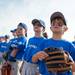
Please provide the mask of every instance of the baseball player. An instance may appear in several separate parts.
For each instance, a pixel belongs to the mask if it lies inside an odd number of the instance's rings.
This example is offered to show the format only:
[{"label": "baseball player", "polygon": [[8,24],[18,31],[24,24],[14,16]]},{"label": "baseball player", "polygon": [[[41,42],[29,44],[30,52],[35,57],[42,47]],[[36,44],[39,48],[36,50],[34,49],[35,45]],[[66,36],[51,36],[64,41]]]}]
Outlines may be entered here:
[{"label": "baseball player", "polygon": [[2,75],[2,70],[1,70],[4,62],[5,62],[5,60],[8,60],[6,59],[4,60],[4,59],[3,55],[7,52],[9,51],[7,40],[6,41],[5,36],[1,36],[3,37],[0,37],[1,38],[0,45],[0,67],[1,65],[0,70],[0,75]]},{"label": "baseball player", "polygon": [[[39,47],[43,40],[45,40],[45,39],[42,35],[42,34],[45,30],[45,25],[44,21],[37,19],[33,19],[32,22],[34,33],[34,37],[33,37],[29,39],[27,47],[25,52],[26,52],[24,55],[23,61],[24,60],[26,60],[26,61],[24,61],[24,63],[22,75],[39,75],[39,70],[37,64],[33,64],[29,58],[31,54],[29,50],[32,50],[32,53],[34,49],[32,47],[36,48]],[[26,54],[27,54],[27,55],[26,56]],[[27,60],[27,63],[26,62]]]},{"label": "baseball player", "polygon": [[[38,62],[38,60],[42,61],[42,65],[39,65],[39,68],[42,75],[72,75],[72,71],[70,70],[69,70],[65,72],[51,72],[53,71],[49,72],[48,71],[45,63],[42,59],[46,58],[47,56],[45,53],[41,52],[42,51],[45,49],[46,48],[50,47],[54,47],[61,48],[66,51],[69,52],[75,62],[75,54],[74,56],[75,52],[75,48],[73,44],[67,41],[62,39],[63,34],[67,31],[68,27],[67,26],[66,21],[63,14],[60,12],[55,12],[51,15],[50,20],[51,24],[50,28],[52,32],[52,38],[49,39],[43,42],[43,43],[40,47],[40,49],[41,51],[36,53],[36,55],[35,53],[33,57],[32,58],[33,63],[34,62]],[[75,71],[73,68],[73,73],[75,73]],[[39,56],[40,55],[41,53],[41,56]],[[38,59],[38,55],[39,57]]]},{"label": "baseball player", "polygon": [[22,23],[19,23],[17,27],[17,32],[16,30],[17,38],[16,37],[14,41],[11,45],[11,48],[12,50],[8,58],[9,61],[13,61],[12,60],[14,61],[14,57],[16,59],[17,67],[17,74],[15,75],[20,75],[20,67],[22,63],[22,57],[24,53],[24,49],[26,48],[26,38],[25,34],[27,34],[27,28],[26,24]]},{"label": "baseball player", "polygon": [[[12,34],[13,38],[9,40],[8,45],[9,50],[8,53],[8,58],[10,57],[10,53],[11,53],[14,47],[13,44],[14,46],[17,41],[17,32],[16,34],[17,30],[18,29],[14,29],[10,31]],[[16,59],[14,58],[10,60],[8,59],[8,62],[11,66],[11,75],[17,75],[17,66]]]}]

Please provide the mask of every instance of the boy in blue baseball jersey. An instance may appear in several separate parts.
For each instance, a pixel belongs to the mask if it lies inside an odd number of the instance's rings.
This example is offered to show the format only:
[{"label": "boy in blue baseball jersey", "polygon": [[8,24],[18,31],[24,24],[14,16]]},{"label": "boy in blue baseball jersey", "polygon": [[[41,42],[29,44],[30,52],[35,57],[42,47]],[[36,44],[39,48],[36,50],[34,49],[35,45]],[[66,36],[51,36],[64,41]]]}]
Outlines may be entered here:
[{"label": "boy in blue baseball jersey", "polygon": [[[35,53],[37,54],[34,54],[33,58],[32,56],[32,60],[33,62],[37,62],[40,63],[38,62],[39,60],[42,61],[42,65],[39,65],[39,68],[42,75],[72,75],[72,71],[71,70],[64,72],[48,72],[45,62],[42,60],[48,56],[43,52],[42,52],[45,48],[52,47],[61,48],[66,51],[69,52],[75,62],[75,54],[74,56],[75,52],[75,48],[73,44],[65,40],[62,40],[62,35],[63,35],[65,31],[67,31],[68,28],[67,27],[66,22],[64,16],[61,12],[56,12],[52,14],[50,19],[51,23],[51,27],[50,28],[52,32],[52,38],[49,39],[43,42],[44,43],[40,46],[40,50],[42,51]],[[75,72],[73,68],[73,72],[74,71],[73,73]]]},{"label": "boy in blue baseball jersey", "polygon": [[[1,38],[0,45],[0,72],[1,70],[4,62],[5,63],[7,59],[7,58],[4,57],[4,56],[9,49],[8,46],[7,39],[5,39],[5,36],[1,36],[3,37],[0,37]],[[1,75],[2,75],[1,71],[0,74]]]},{"label": "boy in blue baseball jersey", "polygon": [[11,46],[12,50],[8,58],[9,61],[11,61],[15,58],[17,63],[17,67],[18,71],[17,70],[17,75],[20,75],[20,71],[19,73],[20,67],[21,65],[23,61],[22,62],[22,57],[24,53],[24,49],[26,48],[26,40],[27,42],[25,34],[26,36],[27,33],[27,26],[23,23],[19,23],[17,27],[17,32],[16,30],[17,38],[16,37],[12,45]]},{"label": "boy in blue baseball jersey", "polygon": [[3,55],[7,52],[9,51],[7,39],[6,41],[5,36],[3,36],[2,39],[3,39],[0,43],[0,56],[3,60]]},{"label": "boy in blue baseball jersey", "polygon": [[13,50],[15,46],[15,44],[17,41],[17,32],[16,34],[17,30],[18,29],[14,29],[14,30],[9,31],[13,33],[12,34],[13,38],[9,40],[8,44],[9,48],[8,55],[8,61],[10,62],[7,62],[11,64],[11,75],[17,75],[17,63],[15,58],[14,58],[10,60],[10,54]]},{"label": "boy in blue baseball jersey", "polygon": [[[33,37],[29,39],[27,47],[25,52],[27,53],[24,54],[24,58],[22,59],[26,60],[24,63],[23,69],[21,70],[23,70],[22,75],[38,75],[39,72],[37,64],[33,64],[30,59],[30,56],[31,54],[34,50],[32,47],[36,48],[40,46],[40,45],[45,39],[42,35],[42,34],[45,30],[45,25],[44,21],[36,19],[33,19],[32,21],[34,33],[34,37]],[[27,64],[26,62],[27,60]],[[30,50],[31,50],[31,51],[30,52]],[[27,54],[27,55],[26,56],[26,54]]]}]

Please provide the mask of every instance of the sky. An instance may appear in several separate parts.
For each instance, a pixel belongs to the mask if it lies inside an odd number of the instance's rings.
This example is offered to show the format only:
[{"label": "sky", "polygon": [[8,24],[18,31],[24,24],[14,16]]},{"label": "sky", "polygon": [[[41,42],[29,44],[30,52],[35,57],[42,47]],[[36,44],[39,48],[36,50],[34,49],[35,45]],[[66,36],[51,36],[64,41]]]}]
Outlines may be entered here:
[{"label": "sky", "polygon": [[53,12],[59,11],[63,13],[66,19],[68,28],[68,31],[66,32],[65,33],[63,37],[63,38],[67,40],[72,41],[74,40],[75,30],[75,0],[0,0],[0,35],[4,35],[9,34],[11,36],[10,30],[15,29],[17,25],[21,22],[25,23],[28,27],[28,38],[32,37],[34,35],[33,30],[32,24],[31,23],[32,19],[34,19],[35,18],[44,20],[46,25],[46,30],[50,38],[52,34],[50,30],[50,17]]}]

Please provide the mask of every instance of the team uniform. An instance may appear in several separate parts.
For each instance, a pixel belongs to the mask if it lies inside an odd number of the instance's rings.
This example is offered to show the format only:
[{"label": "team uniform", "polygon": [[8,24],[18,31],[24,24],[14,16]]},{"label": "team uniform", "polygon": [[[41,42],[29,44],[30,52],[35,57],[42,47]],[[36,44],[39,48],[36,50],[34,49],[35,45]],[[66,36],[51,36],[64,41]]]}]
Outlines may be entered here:
[{"label": "team uniform", "polygon": [[16,41],[17,43],[17,38],[14,38],[9,41],[9,45],[8,58],[9,62],[10,60],[11,68],[11,75],[17,75],[17,66],[16,59],[15,58],[11,59],[10,58],[10,54],[15,46]]},{"label": "team uniform", "polygon": [[16,59],[17,67],[16,66],[17,70],[17,74],[14,75],[21,75],[20,71],[20,67],[21,67],[23,60],[22,62],[23,53],[24,55],[24,50],[26,47],[26,43],[27,41],[25,35],[26,37],[27,32],[27,28],[26,24],[22,23],[19,23],[18,25],[15,33],[17,38],[15,38],[15,40],[13,41],[15,41],[11,46],[12,51],[11,52],[8,59],[10,60],[8,61],[14,60],[14,57]]},{"label": "team uniform", "polygon": [[8,47],[8,43],[6,42],[0,42],[0,52],[2,52],[3,53],[8,51],[9,50]]},{"label": "team uniform", "polygon": [[[17,53],[15,58],[11,58],[11,55],[9,55],[8,59],[9,61],[14,61],[15,62],[16,61],[16,63],[15,64],[16,66],[13,66],[17,68],[15,71],[15,72],[18,72],[15,75],[19,75],[21,73],[19,72],[20,67],[22,63],[22,57],[24,53],[24,50],[26,48],[26,38],[22,36],[14,39],[13,39],[13,41],[10,41],[11,42],[10,49],[11,49],[11,52],[10,53],[12,52],[13,48],[17,48],[18,50],[17,54]],[[12,64],[12,63],[11,63]],[[17,65],[16,64],[17,64]],[[17,71],[16,70],[17,70]]]},{"label": "team uniform", "polygon": [[8,45],[8,43],[6,42],[0,42],[0,75],[1,75],[1,68],[3,67],[1,67],[5,61],[3,57],[3,54],[7,52],[9,50]]},{"label": "team uniform", "polygon": [[[44,42],[40,47],[42,52],[45,48],[52,47],[61,48],[66,51],[69,52],[75,62],[75,54],[74,56],[75,52],[75,48],[73,44],[67,41],[63,40],[55,40],[51,38],[52,39],[49,39],[45,41]],[[44,61],[41,61],[42,64],[40,66],[40,62],[38,62],[39,64],[39,69],[42,75],[72,75],[71,69],[70,71],[62,72],[55,73],[51,72],[49,73],[47,70],[47,69],[46,65]],[[34,53],[35,53],[35,52],[34,51]],[[42,69],[42,67],[43,67],[43,68]]]},{"label": "team uniform", "polygon": [[[22,68],[23,72],[22,70],[22,75],[36,75],[37,72],[38,74],[39,70],[37,63],[36,64],[32,63],[31,58],[31,56],[34,54],[32,53],[36,52],[35,47],[36,48],[38,48],[45,39],[42,37],[33,37],[29,39],[27,47],[25,50],[25,53],[23,57],[24,63],[23,70]],[[34,51],[34,50],[35,50],[35,51]]]},{"label": "team uniform", "polygon": [[0,58],[4,59],[3,58],[3,54],[4,54],[9,51],[8,44],[7,42],[0,42]]},{"label": "team uniform", "polygon": [[17,75],[21,74],[19,72],[19,71],[22,64],[23,63],[22,59],[24,52],[25,47],[26,49],[26,38],[22,36],[23,37],[19,37],[17,41],[18,45],[17,47],[19,50],[17,53],[16,58],[18,65],[18,74]]}]

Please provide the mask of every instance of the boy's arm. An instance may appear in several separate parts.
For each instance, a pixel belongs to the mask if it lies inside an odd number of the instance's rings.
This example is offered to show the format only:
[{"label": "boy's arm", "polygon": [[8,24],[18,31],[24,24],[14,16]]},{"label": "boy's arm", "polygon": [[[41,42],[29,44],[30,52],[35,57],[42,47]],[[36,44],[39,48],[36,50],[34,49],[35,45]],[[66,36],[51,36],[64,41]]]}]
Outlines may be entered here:
[{"label": "boy's arm", "polygon": [[15,57],[18,51],[18,49],[16,48],[14,48],[10,55],[14,57]]},{"label": "boy's arm", "polygon": [[32,58],[32,62],[37,62],[38,61],[38,57],[36,53]]},{"label": "boy's arm", "polygon": [[74,61],[74,64],[72,66],[72,71],[73,75],[75,75],[75,48],[74,44],[71,43],[69,47],[70,47],[70,54],[72,57]]},{"label": "boy's arm", "polygon": [[17,61],[15,59],[18,49],[16,48],[14,48],[10,54],[8,56],[8,62],[11,61]]},{"label": "boy's arm", "polygon": [[25,48],[26,42],[24,41],[19,41],[21,42],[17,42],[17,45],[16,43],[14,48],[13,46],[13,49],[10,55],[14,57],[16,56],[17,52],[23,48]]},{"label": "boy's arm", "polygon": [[72,66],[72,71],[73,75],[75,75],[75,61],[74,64]]}]

